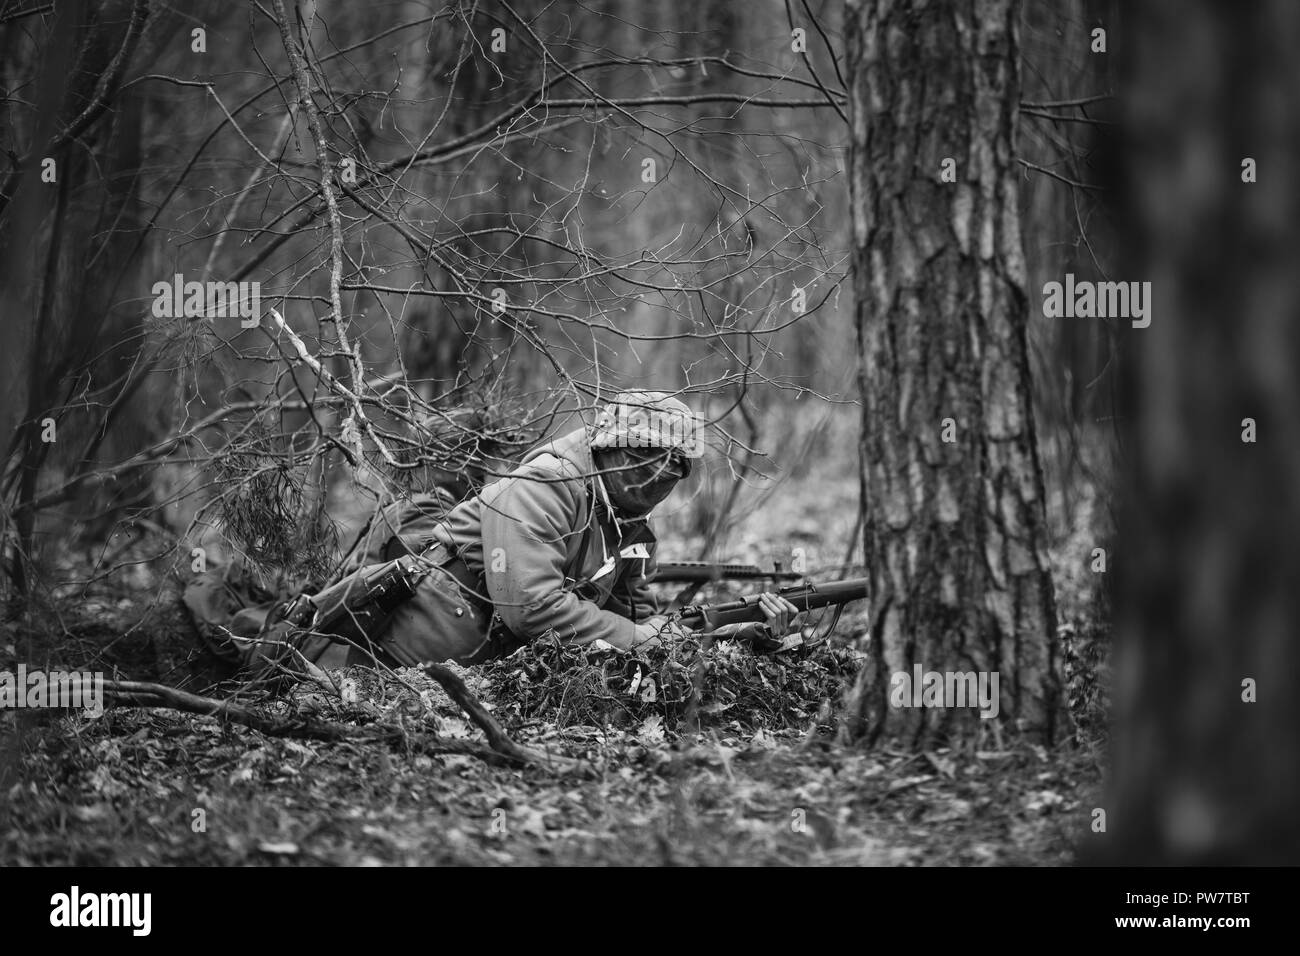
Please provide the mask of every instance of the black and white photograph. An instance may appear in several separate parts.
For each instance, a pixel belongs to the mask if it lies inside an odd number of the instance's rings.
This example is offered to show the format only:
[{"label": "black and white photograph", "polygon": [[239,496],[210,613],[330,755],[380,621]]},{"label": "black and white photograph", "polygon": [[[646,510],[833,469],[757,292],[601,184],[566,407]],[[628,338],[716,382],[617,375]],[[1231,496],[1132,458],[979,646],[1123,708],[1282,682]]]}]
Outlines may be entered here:
[{"label": "black and white photograph", "polygon": [[927,870],[954,893],[1005,884],[1028,921],[1052,894],[1073,900],[1056,932],[1233,939],[1265,925],[1252,879],[1300,861],[1300,3],[1254,0],[0,0],[0,876],[39,894],[21,921],[94,939],[164,936],[183,915],[162,896],[201,878],[204,898],[342,891],[355,883],[237,877],[282,868],[763,868],[856,868],[847,891],[940,922],[921,877],[883,897],[865,888]]}]

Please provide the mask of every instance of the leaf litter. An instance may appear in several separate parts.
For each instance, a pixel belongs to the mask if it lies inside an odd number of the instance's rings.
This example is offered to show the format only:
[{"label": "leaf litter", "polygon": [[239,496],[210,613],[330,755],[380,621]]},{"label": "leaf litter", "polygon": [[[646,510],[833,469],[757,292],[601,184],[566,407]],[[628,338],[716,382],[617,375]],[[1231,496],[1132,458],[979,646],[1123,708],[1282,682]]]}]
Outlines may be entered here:
[{"label": "leaf litter", "polygon": [[[541,642],[485,667],[453,669],[519,743],[582,760],[597,772],[577,781],[539,769],[503,769],[464,755],[429,756],[394,747],[286,739],[168,709],[112,708],[99,719],[60,714],[24,727],[18,761],[0,788],[0,860],[7,864],[389,865],[416,864],[773,864],[877,865],[1067,863],[1088,824],[1086,792],[1097,784],[1091,763],[1080,752],[1009,745],[995,753],[972,746],[913,755],[840,746],[825,718],[862,661],[860,653],[835,640],[760,657],[741,644],[688,642],[632,657]],[[313,684],[300,684],[279,704],[285,711],[355,724],[405,721],[413,734],[432,729],[445,738],[480,740],[481,734],[440,686],[415,668],[386,675],[354,667],[330,676],[355,687],[349,703]],[[0,714],[0,731],[12,739],[18,718]],[[1057,771],[1048,789],[1038,778],[1046,763]]]}]

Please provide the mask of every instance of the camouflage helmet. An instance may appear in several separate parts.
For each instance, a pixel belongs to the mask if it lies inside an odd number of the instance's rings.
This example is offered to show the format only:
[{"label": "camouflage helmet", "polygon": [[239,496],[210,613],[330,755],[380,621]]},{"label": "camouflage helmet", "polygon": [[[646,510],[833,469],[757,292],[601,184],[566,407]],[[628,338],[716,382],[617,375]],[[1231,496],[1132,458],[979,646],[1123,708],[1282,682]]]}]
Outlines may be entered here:
[{"label": "camouflage helmet", "polygon": [[590,444],[593,449],[610,448],[652,448],[677,449],[689,458],[701,458],[704,451],[702,422],[684,402],[667,393],[648,391],[629,391],[620,393],[599,412],[592,428]]}]

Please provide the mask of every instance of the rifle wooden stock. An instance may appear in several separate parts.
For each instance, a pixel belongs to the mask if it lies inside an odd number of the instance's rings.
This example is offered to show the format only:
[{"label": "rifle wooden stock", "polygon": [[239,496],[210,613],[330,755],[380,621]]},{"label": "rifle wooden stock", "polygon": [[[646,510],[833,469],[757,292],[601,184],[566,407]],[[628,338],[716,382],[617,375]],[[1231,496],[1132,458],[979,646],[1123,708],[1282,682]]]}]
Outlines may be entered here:
[{"label": "rifle wooden stock", "polygon": [[[866,599],[868,582],[866,578],[855,578],[821,584],[797,585],[779,589],[776,593],[790,602],[801,612]],[[713,605],[702,604],[685,607],[680,613],[680,623],[688,628],[710,630],[724,625],[748,622],[760,622],[766,619],[760,606],[758,595],[741,600]]]}]

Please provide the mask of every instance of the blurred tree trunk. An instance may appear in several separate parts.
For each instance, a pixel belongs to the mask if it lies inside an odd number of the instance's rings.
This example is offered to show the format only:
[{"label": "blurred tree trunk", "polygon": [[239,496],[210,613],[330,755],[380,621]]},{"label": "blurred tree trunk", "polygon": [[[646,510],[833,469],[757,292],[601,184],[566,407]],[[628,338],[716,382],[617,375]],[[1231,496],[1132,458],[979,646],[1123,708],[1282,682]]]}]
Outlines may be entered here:
[{"label": "blurred tree trunk", "polygon": [[[851,735],[906,737],[918,743],[938,733],[970,733],[980,724],[979,709],[892,707],[891,676],[898,671],[998,671],[1001,717],[1049,742],[1055,734],[1059,695],[1054,651],[1054,596],[1046,558],[1043,490],[1031,409],[1025,331],[1028,308],[1019,221],[1014,136],[1019,91],[1018,6],[1011,0],[970,0],[952,5],[913,0],[849,0],[846,27],[851,114],[850,187],[860,387],[863,401],[861,446],[865,552],[871,580],[871,656],[849,697],[844,729]],[[939,181],[944,157],[955,160],[956,182]]]},{"label": "blurred tree trunk", "polygon": [[[136,50],[148,15],[148,4],[138,0],[119,0],[108,5],[67,4],[31,42],[6,34],[4,45],[27,58],[23,66],[36,73],[42,111],[29,130],[10,130],[11,145],[24,151],[23,162],[5,177],[0,223],[5,237],[7,267],[0,274],[0,287],[14,314],[15,349],[8,361],[22,363],[8,386],[1,423],[7,456],[3,494],[11,500],[14,529],[9,571],[19,593],[27,589],[27,562],[34,560],[39,533],[36,511],[31,507],[43,470],[53,461],[65,468],[79,465],[77,448],[97,449],[98,409],[91,401],[91,427],[76,419],[76,394],[89,395],[130,368],[139,347],[140,309],[113,307],[117,288],[131,289],[136,272],[129,253],[137,226],[134,201],[141,160],[138,106],[120,104],[118,88]],[[122,457],[144,444],[143,428],[127,414],[128,428],[109,438],[105,448]],[[55,182],[42,179],[42,161],[54,160]],[[43,420],[58,421],[53,441],[43,438]],[[149,489],[136,483],[131,494],[141,498]],[[114,494],[125,494],[126,481]]]},{"label": "blurred tree trunk", "polygon": [[[1121,204],[1133,244],[1126,279],[1154,282],[1151,327],[1124,332],[1123,406],[1130,411],[1124,434],[1127,492],[1116,557],[1118,717],[1110,824],[1112,861],[1173,864],[1300,863],[1300,702],[1295,682],[1300,675],[1300,548],[1300,288],[1295,280],[1300,251],[1300,60],[1300,6],[1277,0],[1241,6],[1163,2],[1140,4],[1126,30],[1132,75]],[[1256,161],[1258,182],[1243,182],[1242,162]],[[1256,442],[1242,440],[1247,418],[1255,421]],[[1256,682],[1256,703],[1245,702],[1247,679]]]},{"label": "blurred tree trunk", "polygon": [[42,372],[49,333],[37,313],[50,302],[49,277],[66,199],[66,182],[42,183],[41,162],[48,156],[62,168],[73,147],[66,143],[54,151],[40,148],[52,141],[62,125],[67,78],[76,57],[79,23],[84,22],[84,9],[69,6],[64,15],[55,17],[39,59],[32,55],[22,22],[3,28],[4,77],[7,88],[19,88],[28,78],[25,69],[36,72],[36,109],[29,143],[7,142],[14,153],[29,152],[25,164],[12,163],[0,187],[0,298],[5,304],[6,347],[0,351],[0,447],[4,453],[0,492],[8,505],[0,509],[0,546],[4,560],[4,584],[12,583],[17,594],[25,596],[28,574],[27,564],[33,517],[30,511],[9,504],[22,502],[34,484],[40,425],[36,414],[52,391],[50,379]]}]

